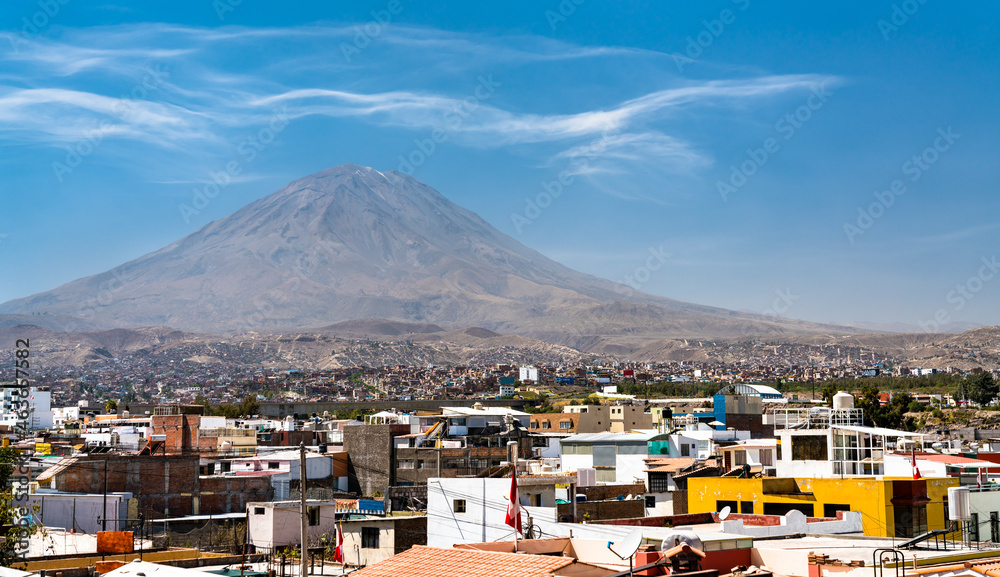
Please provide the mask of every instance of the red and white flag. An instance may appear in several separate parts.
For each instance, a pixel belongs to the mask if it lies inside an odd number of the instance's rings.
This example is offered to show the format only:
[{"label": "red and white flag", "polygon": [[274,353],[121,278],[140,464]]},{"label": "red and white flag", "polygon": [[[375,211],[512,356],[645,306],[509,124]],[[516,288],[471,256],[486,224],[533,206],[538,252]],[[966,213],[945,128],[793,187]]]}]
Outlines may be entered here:
[{"label": "red and white flag", "polygon": [[978,470],[978,475],[977,479],[978,487],[981,489],[983,485],[983,469],[981,466]]},{"label": "red and white flag", "polygon": [[512,469],[512,474],[508,507],[506,513],[505,524],[515,529],[516,533],[519,534],[522,532],[521,513],[518,494],[518,489],[516,471],[516,463]]},{"label": "red and white flag", "polygon": [[922,479],[915,459],[915,453],[911,453],[912,463],[913,475],[913,479],[916,480]]},{"label": "red and white flag", "polygon": [[338,524],[336,534],[336,546],[334,552],[334,560],[339,563],[343,564],[345,559],[344,557],[342,528]]}]

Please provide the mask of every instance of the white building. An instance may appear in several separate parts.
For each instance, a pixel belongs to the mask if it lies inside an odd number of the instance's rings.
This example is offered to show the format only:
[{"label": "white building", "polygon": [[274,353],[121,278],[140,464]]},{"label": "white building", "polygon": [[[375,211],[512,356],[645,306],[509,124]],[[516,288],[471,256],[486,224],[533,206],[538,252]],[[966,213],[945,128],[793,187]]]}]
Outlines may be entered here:
[{"label": "white building", "polygon": [[58,407],[53,409],[53,424],[54,428],[63,428],[67,422],[72,422],[80,420],[80,406],[73,406],[71,407]]},{"label": "white building", "polygon": [[511,385],[500,385],[499,390],[499,397],[506,397],[515,395],[516,391],[515,387]]},{"label": "white building", "polygon": [[[51,408],[51,392],[47,389],[40,389],[36,387],[30,387],[28,399],[23,399],[17,394],[18,388],[4,388],[0,390],[2,411],[2,418],[0,418],[0,424],[15,426],[22,424],[30,429],[48,429],[54,427],[54,414]],[[22,403],[26,400],[29,402],[27,420],[22,420],[17,413],[24,411]]]},{"label": "white building", "polygon": [[523,382],[527,381],[538,382],[538,369],[534,367],[519,367],[519,380]]},{"label": "white building", "polygon": [[[258,502],[248,503],[249,543],[259,552],[301,543],[301,525],[300,504],[299,500],[289,501]],[[337,501],[307,500],[307,537],[310,546],[321,543],[335,534],[337,514],[341,509]]]},{"label": "white building", "polygon": [[581,469],[593,468],[597,470],[596,482],[601,483],[631,483],[637,481],[646,482],[646,468],[645,459],[649,457],[649,445],[651,441],[667,439],[667,435],[655,433],[589,433],[569,436],[561,440],[562,456],[562,470],[571,473]]},{"label": "white building", "polygon": [[[432,478],[428,480],[427,517],[428,536],[427,541],[428,546],[449,548],[456,544],[513,540],[513,529],[504,522],[507,508],[511,479],[507,478]],[[577,479],[575,475],[555,475],[533,476],[518,474],[518,489],[522,512],[522,527],[533,521],[557,522],[556,485],[568,485],[568,493],[575,495]],[[542,529],[547,537],[556,534]]]},{"label": "white building", "polygon": [[[279,501],[290,499],[290,486],[293,481],[297,483],[300,478],[300,452],[296,450],[285,450],[251,457],[238,458],[216,462],[214,472],[218,474],[249,475],[267,475],[274,490],[274,500]],[[348,488],[348,477],[346,452],[324,453],[306,452],[306,470],[307,480],[324,480],[333,477],[331,483],[337,490],[346,492]]]}]

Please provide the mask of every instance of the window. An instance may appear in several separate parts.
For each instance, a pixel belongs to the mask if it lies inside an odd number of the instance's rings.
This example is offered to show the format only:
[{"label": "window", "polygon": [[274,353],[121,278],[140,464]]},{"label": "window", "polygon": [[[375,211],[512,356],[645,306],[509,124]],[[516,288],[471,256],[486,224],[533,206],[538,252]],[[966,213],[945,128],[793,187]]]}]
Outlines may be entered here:
[{"label": "window", "polygon": [[828,453],[826,437],[814,436],[796,436],[792,438],[792,460],[820,460],[824,461],[828,460]]},{"label": "window", "polygon": [[308,507],[307,511],[308,519],[308,526],[318,526],[320,523],[320,507]]},{"label": "window", "polygon": [[680,445],[681,451],[681,456],[684,457],[689,457],[690,455],[690,445],[689,445],[685,443]]},{"label": "window", "polygon": [[414,460],[410,459],[402,459],[398,461],[398,469],[414,469]]},{"label": "window", "polygon": [[564,420],[565,421],[560,421],[560,429],[563,430],[568,430],[572,428],[572,421],[568,421]]},{"label": "window", "polygon": [[278,462],[268,462],[268,469],[272,470],[281,468],[280,467],[280,463]]},{"label": "window", "polygon": [[533,429],[538,429],[538,421],[531,421],[530,424],[530,428]]},{"label": "window", "polygon": [[773,515],[782,516],[793,510],[797,510],[801,512],[807,517],[814,517],[814,505],[803,503],[764,503],[763,508],[764,515]]},{"label": "window", "polygon": [[668,474],[662,473],[649,473],[650,492],[666,492],[671,490],[669,487],[669,478]]},{"label": "window", "polygon": [[371,549],[379,549],[379,529],[376,527],[362,527],[362,548]]},{"label": "window", "polygon": [[745,451],[736,450],[738,451],[734,451],[734,466],[738,467],[743,465],[747,463],[747,455]]},{"label": "window", "polygon": [[458,513],[466,513],[466,501],[461,499],[453,499],[453,512]]},{"label": "window", "polygon": [[851,509],[849,504],[824,504],[824,517],[831,518],[836,518],[839,511],[850,511]]},{"label": "window", "polygon": [[721,511],[725,507],[729,507],[730,511],[734,511],[738,509],[738,502],[729,500],[717,500],[715,511]]},{"label": "window", "polygon": [[740,501],[740,514],[753,514],[753,505],[754,505],[753,501]]},{"label": "window", "polygon": [[645,505],[643,505],[647,508],[653,508],[657,505],[656,504],[655,496],[645,496],[644,501],[645,499]]},{"label": "window", "polygon": [[232,463],[227,461],[226,461],[219,463],[220,467],[220,471],[221,473],[230,472],[231,470]]},{"label": "window", "polygon": [[254,507],[254,515],[264,515],[265,513],[265,508],[263,507]]},{"label": "window", "polygon": [[548,429],[552,427],[551,426],[549,421],[544,421],[541,423],[542,427],[540,428],[544,429]]},{"label": "window", "polygon": [[760,464],[763,466],[773,466],[773,454],[771,450],[761,450],[759,454],[760,456]]},{"label": "window", "polygon": [[416,464],[416,468],[418,469],[422,469],[425,468],[425,464],[424,460],[417,460]]}]

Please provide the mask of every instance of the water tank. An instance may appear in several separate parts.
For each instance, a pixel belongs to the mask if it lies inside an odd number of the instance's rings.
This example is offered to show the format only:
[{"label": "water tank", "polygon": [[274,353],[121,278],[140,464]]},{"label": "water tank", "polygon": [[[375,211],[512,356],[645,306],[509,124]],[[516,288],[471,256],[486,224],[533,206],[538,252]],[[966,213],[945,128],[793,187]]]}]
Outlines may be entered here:
[{"label": "water tank", "polygon": [[694,549],[703,550],[703,545],[701,540],[695,533],[681,530],[669,532],[663,539],[661,546],[661,551],[666,551],[674,547],[685,543]]},{"label": "water tank", "polygon": [[122,418],[126,419],[130,418],[130,411],[126,410],[122,412]]},{"label": "water tank", "polygon": [[233,445],[232,442],[228,441],[224,441],[221,446],[221,450],[223,454],[228,453],[232,450]]},{"label": "water tank", "polygon": [[327,453],[328,449],[328,448],[327,444],[323,443],[322,443],[318,445],[318,452],[322,454],[323,454]]},{"label": "water tank", "polygon": [[840,390],[838,393],[834,395],[832,400],[833,404],[833,409],[839,410],[844,409],[850,409],[854,408],[854,397],[849,393]]},{"label": "water tank", "polygon": [[953,520],[967,521],[971,520],[971,514],[970,493],[968,487],[950,487],[948,490],[948,506],[949,518]]}]

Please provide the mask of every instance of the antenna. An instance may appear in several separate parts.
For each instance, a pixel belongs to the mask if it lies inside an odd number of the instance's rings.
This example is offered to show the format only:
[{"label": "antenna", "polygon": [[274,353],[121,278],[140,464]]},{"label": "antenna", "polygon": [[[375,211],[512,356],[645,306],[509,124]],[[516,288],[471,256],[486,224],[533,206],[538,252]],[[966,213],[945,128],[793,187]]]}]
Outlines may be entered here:
[{"label": "antenna", "polygon": [[731,506],[724,506],[718,514],[719,521],[723,521],[727,519],[731,512]]}]

